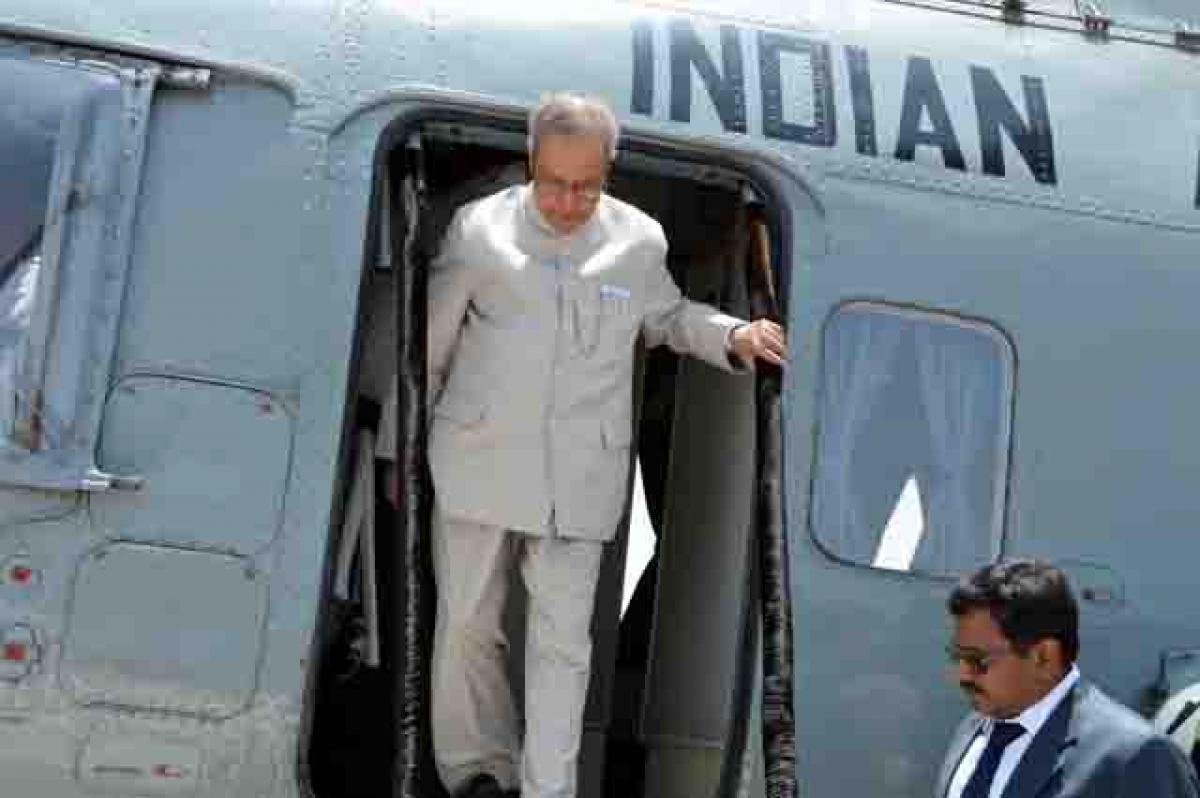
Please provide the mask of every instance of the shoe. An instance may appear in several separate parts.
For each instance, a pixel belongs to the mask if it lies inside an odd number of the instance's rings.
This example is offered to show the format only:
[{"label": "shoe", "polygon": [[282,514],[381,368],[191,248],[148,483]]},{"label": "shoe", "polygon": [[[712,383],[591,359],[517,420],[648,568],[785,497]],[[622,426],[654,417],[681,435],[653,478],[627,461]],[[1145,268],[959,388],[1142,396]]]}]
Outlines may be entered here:
[{"label": "shoe", "polygon": [[453,793],[453,798],[509,798],[510,793],[503,791],[496,780],[491,774],[483,773],[474,776]]}]

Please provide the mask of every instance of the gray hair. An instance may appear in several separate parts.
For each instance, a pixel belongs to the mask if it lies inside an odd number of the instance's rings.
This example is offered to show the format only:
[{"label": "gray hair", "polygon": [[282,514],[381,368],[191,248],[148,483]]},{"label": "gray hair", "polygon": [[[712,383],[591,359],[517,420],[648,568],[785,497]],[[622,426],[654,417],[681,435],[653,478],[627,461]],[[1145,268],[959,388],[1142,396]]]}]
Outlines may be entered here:
[{"label": "gray hair", "polygon": [[533,155],[541,138],[547,135],[581,135],[594,136],[602,140],[610,160],[615,159],[619,135],[619,128],[616,118],[607,102],[600,97],[573,92],[558,92],[544,95],[529,119],[527,145],[529,156]]}]

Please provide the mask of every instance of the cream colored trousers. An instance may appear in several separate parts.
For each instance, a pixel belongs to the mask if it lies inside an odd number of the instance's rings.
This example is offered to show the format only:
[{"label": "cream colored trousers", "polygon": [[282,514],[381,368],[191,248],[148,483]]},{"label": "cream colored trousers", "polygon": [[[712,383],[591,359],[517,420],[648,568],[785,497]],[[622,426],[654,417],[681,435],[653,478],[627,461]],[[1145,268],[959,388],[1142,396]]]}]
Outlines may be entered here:
[{"label": "cream colored trousers", "polygon": [[[601,542],[525,535],[498,527],[444,517],[435,510],[433,522],[433,562],[438,595],[432,667],[432,727],[435,762],[444,784],[453,791],[479,772],[491,773],[506,790],[519,785],[522,798],[574,798],[576,791],[576,760],[579,751],[591,653],[590,623],[603,547]],[[528,595],[525,649],[525,733],[522,747],[512,690],[506,674],[508,643],[501,625],[511,569],[518,566]]]}]

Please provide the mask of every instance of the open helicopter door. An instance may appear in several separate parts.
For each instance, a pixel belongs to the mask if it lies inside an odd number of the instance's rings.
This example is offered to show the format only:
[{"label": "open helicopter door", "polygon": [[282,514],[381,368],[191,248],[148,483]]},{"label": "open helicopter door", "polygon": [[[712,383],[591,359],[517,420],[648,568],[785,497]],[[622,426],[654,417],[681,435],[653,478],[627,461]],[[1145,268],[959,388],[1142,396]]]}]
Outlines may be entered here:
[{"label": "open helicopter door", "polygon": [[[757,364],[754,389],[753,493],[747,561],[749,587],[741,656],[734,682],[735,694],[717,795],[721,798],[744,795],[760,783],[765,798],[791,798],[797,794],[793,700],[792,608],[789,587],[787,529],[784,516],[783,475],[783,372],[777,367]],[[742,270],[750,319],[768,319],[783,324],[786,318],[778,293],[771,234],[765,209],[748,188],[737,221],[735,256]]]},{"label": "open helicopter door", "polygon": [[[655,569],[654,610],[639,737],[646,749],[645,798],[684,796],[792,796],[795,790],[792,744],[790,609],[788,595],[782,468],[782,371],[759,367],[756,378],[728,374],[683,357],[675,374],[665,483]],[[685,193],[674,194],[660,220],[667,229],[687,294],[743,317],[783,320],[776,285],[786,284],[786,235],[803,227],[802,241],[819,241],[796,217],[813,217],[802,195],[789,202],[794,186],[782,183],[771,186],[760,172],[752,185],[742,173],[729,185],[701,193],[700,207],[691,206]],[[663,400],[651,388],[644,402],[652,408]],[[645,493],[656,492],[652,479]]]},{"label": "open helicopter door", "polygon": [[[609,709],[630,683],[612,677],[620,594],[602,586],[597,595],[591,692],[581,763],[580,795],[658,798],[703,793],[758,795],[764,778],[766,796],[795,795],[790,680],[790,616],[784,537],[781,420],[782,374],[761,371],[753,391],[748,381],[684,359],[678,383],[655,396],[677,410],[669,447],[666,513],[680,509],[660,541],[651,657],[640,721],[641,738],[649,747],[645,791],[619,792],[614,774],[639,762],[612,758],[613,716]],[[395,265],[398,356],[397,465],[401,474],[397,517],[390,535],[394,551],[380,560],[392,578],[383,580],[380,601],[385,608],[384,660],[392,662],[395,752],[391,775],[391,796],[433,798],[444,794],[432,763],[429,666],[435,603],[428,532],[432,495],[426,467],[425,268],[448,208],[476,190],[464,176],[519,156],[522,139],[487,122],[450,118],[451,126],[436,118],[410,131],[389,156],[391,223],[387,236]],[[774,269],[784,276],[791,257],[789,234],[808,241],[812,201],[801,186],[773,165],[630,135],[613,174],[612,193],[650,212],[664,224],[687,295],[755,317],[780,315]],[[763,709],[751,705],[760,687]],[[697,669],[698,657],[707,657],[709,667]]]}]

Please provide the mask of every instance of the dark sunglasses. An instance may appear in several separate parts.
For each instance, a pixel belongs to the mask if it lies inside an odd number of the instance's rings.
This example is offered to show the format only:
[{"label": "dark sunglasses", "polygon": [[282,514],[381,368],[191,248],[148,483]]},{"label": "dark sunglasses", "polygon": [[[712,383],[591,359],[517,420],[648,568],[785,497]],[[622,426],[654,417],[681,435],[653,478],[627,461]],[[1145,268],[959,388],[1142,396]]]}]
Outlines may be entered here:
[{"label": "dark sunglasses", "polygon": [[960,648],[949,644],[945,649],[948,660],[951,665],[963,664],[973,673],[977,675],[985,675],[996,661],[1010,655],[1018,655],[1022,653],[1013,648],[990,650],[967,648]]}]

